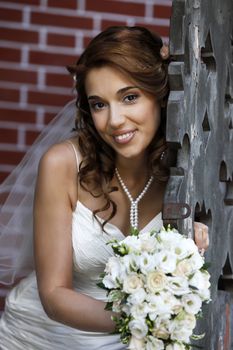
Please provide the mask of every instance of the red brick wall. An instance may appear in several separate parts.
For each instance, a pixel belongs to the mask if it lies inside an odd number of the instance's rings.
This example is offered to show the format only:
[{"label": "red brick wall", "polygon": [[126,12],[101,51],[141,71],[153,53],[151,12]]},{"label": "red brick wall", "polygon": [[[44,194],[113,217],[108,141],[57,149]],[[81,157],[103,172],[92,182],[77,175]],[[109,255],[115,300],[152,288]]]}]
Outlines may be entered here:
[{"label": "red brick wall", "polygon": [[66,102],[72,99],[72,80],[66,70],[65,65],[74,63],[90,39],[100,31],[109,26],[125,24],[132,25],[144,25],[156,31],[164,38],[168,40],[169,30],[169,20],[171,8],[171,0],[98,0],[8,0],[0,2],[0,23],[1,27],[0,34],[0,184],[19,161],[41,130]]}]

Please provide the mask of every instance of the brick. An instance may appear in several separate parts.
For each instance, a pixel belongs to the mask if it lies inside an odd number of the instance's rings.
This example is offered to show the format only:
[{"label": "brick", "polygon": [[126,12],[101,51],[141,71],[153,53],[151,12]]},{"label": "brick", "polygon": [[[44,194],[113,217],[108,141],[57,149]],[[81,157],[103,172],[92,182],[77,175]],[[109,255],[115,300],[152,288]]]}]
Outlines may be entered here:
[{"label": "brick", "polygon": [[37,84],[37,73],[33,71],[26,70],[22,70],[10,69],[0,68],[0,81],[14,82],[21,83]]},{"label": "brick", "polygon": [[29,54],[29,62],[33,64],[46,65],[59,66],[64,67],[68,65],[73,64],[77,61],[78,57],[75,55],[58,54],[39,51],[31,51]]},{"label": "brick", "polygon": [[0,143],[8,143],[13,144],[17,143],[17,129],[8,129],[0,128]]},{"label": "brick", "polygon": [[169,27],[165,26],[152,25],[143,23],[136,23],[136,25],[143,26],[163,37],[169,37]]},{"label": "brick", "polygon": [[0,61],[20,62],[21,58],[21,51],[19,49],[15,49],[11,48],[1,47],[0,50]]},{"label": "brick", "polygon": [[23,123],[36,123],[36,113],[32,111],[25,110],[19,109],[14,109],[0,108],[0,121],[18,122]]},{"label": "brick", "polygon": [[15,29],[5,28],[1,28],[1,40],[11,41],[29,43],[37,43],[38,41],[38,32],[29,30]]},{"label": "brick", "polygon": [[76,16],[72,16],[53,14],[48,13],[44,12],[32,12],[31,15],[31,22],[32,24],[36,24],[57,27],[61,28],[61,27],[82,29],[92,29],[93,25],[93,19],[91,18],[87,18],[81,17],[77,15]]},{"label": "brick", "polygon": [[32,145],[37,138],[40,134],[39,130],[38,132],[36,131],[27,131],[26,133],[26,137],[25,141],[27,145]]},{"label": "brick", "polygon": [[122,2],[111,0],[113,1],[105,0],[98,1],[90,0],[86,0],[86,10],[98,12],[105,12],[122,14],[132,16],[144,16],[145,14],[145,6],[146,5],[137,3],[131,2]]},{"label": "brick", "polygon": [[14,89],[0,88],[0,100],[3,101],[19,102],[19,90]]},{"label": "brick", "polygon": [[25,153],[24,152],[16,151],[12,151],[0,150],[0,155],[1,163],[6,164],[13,165],[17,165],[22,159]]},{"label": "brick", "polygon": [[[0,297],[0,311],[3,311],[4,310],[5,302],[5,297]],[[1,180],[1,176],[0,177]],[[1,175],[1,172],[0,174]]]},{"label": "brick", "polygon": [[28,96],[28,102],[32,104],[44,105],[53,106],[63,106],[72,99],[72,95],[64,95],[52,93],[35,91],[29,91]]},{"label": "brick", "polygon": [[49,124],[56,115],[57,114],[51,113],[47,113],[49,112],[45,113],[44,117],[44,121],[46,125]]},{"label": "brick", "polygon": [[61,74],[51,73],[47,73],[46,78],[46,85],[48,86],[63,87],[72,88],[73,84],[73,79],[71,75],[67,72],[67,74]]},{"label": "brick", "polygon": [[22,20],[22,11],[18,10],[2,8],[0,6],[0,20],[9,21],[17,22],[21,22]]},{"label": "brick", "polygon": [[40,0],[7,0],[8,4],[9,2],[12,3],[19,4],[23,4],[27,5],[25,4],[32,5],[40,5]]},{"label": "brick", "polygon": [[111,26],[127,25],[125,24],[127,24],[125,20],[125,23],[124,21],[120,21],[106,20],[102,20],[101,24],[101,28],[102,30],[106,29]]},{"label": "brick", "polygon": [[47,40],[47,44],[50,45],[66,47],[75,47],[75,36],[73,35],[64,35],[60,34],[48,33]]},{"label": "brick", "polygon": [[154,5],[153,12],[153,16],[157,18],[162,18],[169,19],[171,17],[171,13],[172,7],[170,6],[164,6],[158,5]]},{"label": "brick", "polygon": [[55,7],[69,9],[77,9],[77,0],[58,0],[60,1],[54,0],[48,0],[48,6],[51,7]]},{"label": "brick", "polygon": [[[8,172],[1,172],[0,170],[0,184],[4,182],[3,181],[7,178],[10,173]],[[1,311],[1,307],[0,309]],[[2,161],[1,162],[2,164]]]}]

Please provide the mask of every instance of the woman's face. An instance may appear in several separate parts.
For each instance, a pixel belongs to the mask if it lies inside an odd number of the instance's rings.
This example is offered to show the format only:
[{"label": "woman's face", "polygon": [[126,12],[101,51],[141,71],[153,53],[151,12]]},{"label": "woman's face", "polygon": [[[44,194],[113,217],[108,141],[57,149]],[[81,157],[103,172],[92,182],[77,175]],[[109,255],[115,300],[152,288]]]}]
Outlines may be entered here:
[{"label": "woman's face", "polygon": [[88,73],[85,82],[85,88],[93,121],[97,131],[104,141],[110,145],[115,151],[118,157],[133,158],[144,154],[148,146],[152,140],[160,125],[160,106],[157,102],[154,96],[138,88],[136,84],[120,71],[109,66],[91,69]]}]

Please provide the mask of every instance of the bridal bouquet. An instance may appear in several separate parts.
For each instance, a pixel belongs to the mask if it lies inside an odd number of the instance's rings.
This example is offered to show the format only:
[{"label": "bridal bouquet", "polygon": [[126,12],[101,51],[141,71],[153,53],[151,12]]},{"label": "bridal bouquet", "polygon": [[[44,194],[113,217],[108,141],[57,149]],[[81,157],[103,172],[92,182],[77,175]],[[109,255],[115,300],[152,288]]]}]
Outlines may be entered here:
[{"label": "bridal bouquet", "polygon": [[197,317],[200,316],[202,303],[210,301],[210,276],[206,269],[203,257],[199,254],[198,249],[193,240],[182,235],[177,230],[163,228],[158,232],[153,231],[144,233],[134,231],[132,235],[119,242],[115,240],[110,242],[115,255],[108,260],[100,285],[106,289],[108,301],[106,308],[118,314],[114,319],[116,323],[116,332],[120,334],[121,340],[124,344],[128,344],[128,349],[137,350],[186,350],[191,349],[190,338],[197,339],[205,335],[197,336],[193,335]]}]

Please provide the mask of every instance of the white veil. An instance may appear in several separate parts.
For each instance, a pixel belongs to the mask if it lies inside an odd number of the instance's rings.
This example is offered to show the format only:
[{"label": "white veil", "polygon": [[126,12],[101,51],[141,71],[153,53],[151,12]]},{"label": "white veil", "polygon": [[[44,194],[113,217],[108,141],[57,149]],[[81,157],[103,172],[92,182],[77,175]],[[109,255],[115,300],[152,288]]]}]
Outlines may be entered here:
[{"label": "white veil", "polygon": [[0,284],[11,285],[21,278],[29,274],[34,269],[33,248],[33,205],[34,189],[37,173],[37,169],[39,161],[42,155],[51,145],[70,137],[74,126],[76,111],[75,101],[70,101],[45,128],[26,154],[20,163],[0,186]]}]

